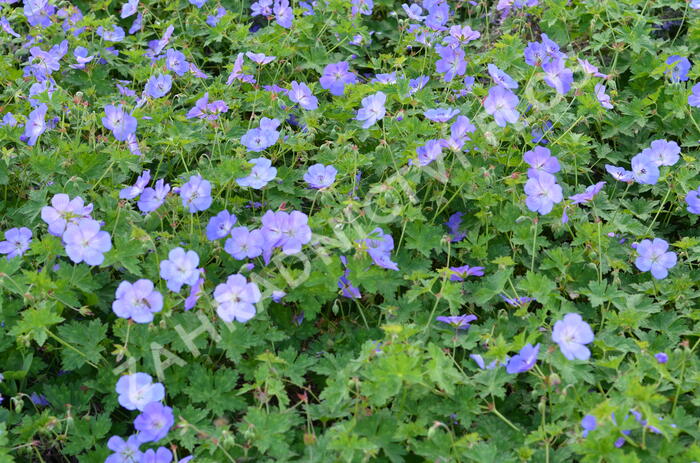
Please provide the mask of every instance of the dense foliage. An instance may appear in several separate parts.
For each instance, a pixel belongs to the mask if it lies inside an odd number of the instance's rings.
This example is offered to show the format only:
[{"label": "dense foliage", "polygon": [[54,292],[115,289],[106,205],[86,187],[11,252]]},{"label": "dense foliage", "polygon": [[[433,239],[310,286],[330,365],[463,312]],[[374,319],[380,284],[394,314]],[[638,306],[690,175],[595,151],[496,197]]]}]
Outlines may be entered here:
[{"label": "dense foliage", "polygon": [[258,0],[0,1],[0,253],[0,461],[107,463],[232,462],[700,462],[700,227],[700,125],[700,68],[693,61],[700,49],[700,1],[666,0],[430,0],[404,5],[388,0]]}]

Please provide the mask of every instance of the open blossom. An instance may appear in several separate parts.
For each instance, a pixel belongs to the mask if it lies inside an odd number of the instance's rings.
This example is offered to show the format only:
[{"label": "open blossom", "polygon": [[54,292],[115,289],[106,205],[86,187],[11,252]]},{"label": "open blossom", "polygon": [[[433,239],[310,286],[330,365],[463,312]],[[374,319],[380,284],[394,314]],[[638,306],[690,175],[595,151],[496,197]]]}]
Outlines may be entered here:
[{"label": "open blossom", "polygon": [[39,136],[45,132],[47,127],[45,120],[47,109],[47,105],[42,103],[35,108],[28,116],[24,133],[21,138],[30,146],[35,146]]},{"label": "open blossom", "polygon": [[659,178],[660,174],[659,168],[655,160],[651,158],[650,153],[641,152],[633,157],[631,161],[631,164],[634,180],[641,184],[656,184]]},{"label": "open blossom", "polygon": [[117,107],[111,104],[104,107],[105,115],[102,119],[102,122],[105,128],[112,131],[115,138],[119,141],[125,141],[130,134],[135,133],[137,126],[137,122],[136,118],[126,112],[121,104]]},{"label": "open blossom", "polygon": [[576,204],[587,203],[593,200],[593,199],[602,189],[607,182],[602,181],[592,185],[588,186],[584,192],[570,196],[569,199],[572,200],[572,204]]},{"label": "open blossom", "polygon": [[157,402],[151,402],[144,406],[142,413],[134,419],[134,428],[139,432],[137,436],[138,440],[143,443],[150,442],[155,442],[165,437],[174,423],[174,417],[172,408],[163,405]]},{"label": "open blossom", "polygon": [[262,157],[249,160],[253,165],[251,172],[248,176],[236,179],[237,184],[244,187],[250,187],[254,189],[261,189],[276,177],[277,169],[271,165],[271,160]]},{"label": "open blossom", "polygon": [[437,321],[448,324],[453,327],[460,330],[465,330],[469,328],[471,322],[477,320],[477,317],[474,315],[466,315],[450,316],[440,316],[436,317]]},{"label": "open blossom", "polygon": [[562,187],[557,184],[554,176],[545,172],[539,172],[535,175],[530,177],[526,183],[524,189],[527,196],[526,201],[526,205],[529,210],[545,215],[549,213],[553,208],[554,204],[560,203],[563,199]]},{"label": "open blossom", "polygon": [[172,86],[172,77],[168,74],[158,74],[150,77],[146,85],[145,90],[145,94],[153,98],[160,98],[166,95],[170,90]]},{"label": "open blossom", "polygon": [[457,267],[450,267],[449,278],[450,281],[463,281],[465,277],[472,276],[484,276],[484,267],[471,267],[468,265]]},{"label": "open blossom", "polygon": [[375,264],[383,268],[399,271],[396,263],[391,260],[391,252],[394,248],[394,243],[393,238],[389,233],[385,234],[382,229],[378,227],[371,232],[369,237],[360,242],[365,245],[367,253],[369,254]]},{"label": "open blossom", "polygon": [[291,101],[298,104],[304,109],[309,110],[314,110],[318,108],[318,99],[313,94],[310,88],[304,83],[299,83],[295,81],[291,81],[291,88],[288,93],[288,95]]},{"label": "open blossom", "polygon": [[345,86],[349,84],[354,84],[358,82],[357,76],[349,70],[349,65],[346,61],[329,64],[325,67],[322,75],[319,81],[322,88],[330,91],[331,94],[337,96],[343,95],[345,90]]},{"label": "open blossom", "polygon": [[233,228],[237,221],[237,217],[226,210],[223,210],[210,219],[206,228],[206,236],[209,241],[214,241],[228,236]]},{"label": "open blossom", "polygon": [[212,187],[210,182],[204,179],[199,175],[192,175],[188,181],[180,187],[179,191],[182,201],[183,206],[188,208],[190,213],[194,213],[199,211],[203,211],[209,208],[212,202],[211,191]]},{"label": "open blossom", "polygon": [[573,82],[573,71],[565,67],[565,60],[561,58],[548,61],[542,65],[542,68],[545,73],[544,81],[551,87],[555,89],[560,94],[564,94],[568,93]]},{"label": "open blossom", "polygon": [[554,174],[560,171],[560,165],[558,159],[550,154],[552,153],[548,148],[537,146],[535,148],[524,153],[523,160],[531,167],[528,170],[528,177],[535,177],[539,172],[543,172],[551,174]]},{"label": "open blossom", "polygon": [[65,244],[65,249],[68,256],[74,263],[84,262],[89,265],[100,265],[104,260],[104,253],[110,250],[112,247],[110,236],[108,232],[100,230],[100,223],[94,220],[84,218],[79,219],[77,223],[68,223],[63,234],[63,240]]},{"label": "open blossom", "polygon": [[[195,307],[196,303],[203,294],[204,293],[203,288],[205,280],[203,277],[200,277],[195,284],[191,286],[191,290],[189,296],[185,299],[184,303],[184,307],[185,311],[188,311]],[[199,273],[203,274],[203,270],[201,268]]]},{"label": "open blossom", "polygon": [[459,113],[460,111],[459,109],[445,108],[439,108],[435,109],[431,109],[427,110],[423,113],[426,118],[432,121],[437,122],[447,122]]},{"label": "open blossom", "polygon": [[596,429],[597,425],[596,418],[592,415],[585,415],[581,421],[581,426],[584,430],[582,434],[584,438],[592,431]]},{"label": "open blossom", "polygon": [[31,230],[25,227],[18,228],[14,228],[10,229],[5,232],[5,241],[0,241],[0,254],[5,254],[8,260],[18,256],[22,256],[27,251],[32,240],[32,234]]},{"label": "open blossom", "polygon": [[466,116],[458,116],[454,123],[451,125],[449,138],[440,140],[440,145],[444,148],[450,149],[456,152],[463,150],[465,142],[472,139],[466,134],[472,133],[477,129]]},{"label": "open blossom", "polygon": [[243,323],[253,318],[256,312],[254,304],[261,300],[261,294],[256,283],[248,282],[244,276],[239,274],[228,276],[227,282],[218,285],[215,289],[214,294],[214,298],[217,303],[217,313],[222,320],[229,323],[235,320]]},{"label": "open blossom", "polygon": [[523,373],[533,368],[537,360],[539,352],[540,344],[533,346],[529,343],[521,349],[519,353],[510,358],[506,366],[507,373],[512,374]]},{"label": "open blossom", "polygon": [[165,396],[165,389],[162,383],[153,383],[152,377],[145,373],[137,373],[121,376],[117,382],[116,387],[116,391],[118,395],[118,402],[128,410],[137,410],[142,411],[146,405],[152,402],[160,402]]},{"label": "open blossom", "polygon": [[263,117],[260,121],[260,127],[247,131],[241,138],[241,143],[250,151],[259,152],[273,145],[277,142],[280,133],[277,129],[281,123],[279,120]]},{"label": "open blossom", "polygon": [[227,112],[229,108],[227,104],[223,100],[219,100],[209,103],[209,98],[208,93],[205,93],[203,97],[197,100],[194,107],[190,109],[186,115],[187,119],[195,118],[211,120],[215,120],[219,118],[219,114]]},{"label": "open blossom", "polygon": [[82,198],[78,196],[71,200],[69,196],[62,193],[54,195],[51,201],[51,205],[43,207],[41,211],[41,217],[48,226],[49,233],[55,236],[62,236],[68,223],[72,223],[77,224],[80,219],[85,218],[89,218],[93,208],[92,204],[85,206]]},{"label": "open blossom", "polygon": [[362,128],[366,129],[375,124],[379,120],[383,119],[386,113],[385,107],[386,95],[380,91],[372,95],[368,96],[362,99],[362,107],[358,111],[356,119],[359,121],[363,121]]},{"label": "open blossom", "polygon": [[139,449],[141,444],[135,435],[131,435],[126,441],[122,438],[118,436],[112,436],[107,443],[107,447],[114,453],[107,457],[104,463],[140,463],[140,460],[143,454]]},{"label": "open blossom", "polygon": [[123,19],[131,16],[136,13],[139,4],[139,0],[129,0],[122,5],[120,16]]},{"label": "open blossom", "polygon": [[691,90],[691,94],[688,97],[688,104],[693,107],[700,107],[700,83],[698,83],[693,86]]},{"label": "open blossom", "polygon": [[440,59],[436,61],[435,65],[437,73],[443,74],[443,79],[446,83],[452,81],[455,77],[464,75],[466,71],[466,67],[465,52],[460,48],[454,48],[447,46],[436,45],[435,49],[440,56]]},{"label": "open blossom", "polygon": [[484,101],[484,108],[487,113],[494,116],[497,126],[504,127],[509,123],[513,123],[517,122],[520,113],[515,109],[518,104],[519,100],[517,96],[509,90],[501,86],[495,86],[489,89],[488,95]]},{"label": "open blossom", "polygon": [[116,25],[113,25],[111,31],[110,29],[106,29],[102,26],[99,26],[96,31],[96,34],[104,40],[108,42],[121,42],[125,38],[125,34],[124,29]]},{"label": "open blossom", "polygon": [[332,165],[325,166],[319,163],[310,167],[304,175],[304,180],[308,183],[311,188],[321,189],[326,188],[334,183],[337,171]]},{"label": "open blossom", "polygon": [[688,205],[687,207],[687,211],[694,214],[700,214],[700,186],[698,189],[689,191],[686,196],[685,200]]},{"label": "open blossom", "polygon": [[675,83],[688,81],[688,73],[692,66],[690,61],[687,57],[683,57],[678,55],[673,55],[668,57],[665,63],[670,67],[666,72],[667,75],[670,74],[670,80]]},{"label": "open blossom", "polygon": [[265,240],[260,230],[254,230],[250,231],[245,227],[236,227],[231,230],[231,237],[227,239],[224,246],[224,250],[237,260],[242,260],[248,258],[254,258],[261,255],[265,246]]},{"label": "open blossom", "polygon": [[442,153],[443,145],[440,140],[429,140],[422,146],[416,148],[417,158],[417,163],[414,163],[413,160],[408,160],[410,165],[416,164],[419,166],[426,166],[441,157]]},{"label": "open blossom", "polygon": [[88,56],[89,52],[87,48],[81,46],[77,46],[73,53],[77,63],[69,66],[73,69],[84,69],[87,63],[90,63],[94,58],[94,56]]},{"label": "open blossom", "polygon": [[489,64],[487,66],[489,74],[494,82],[494,84],[499,85],[505,88],[510,89],[518,89],[518,83],[509,75],[503,71],[493,64]]},{"label": "open blossom", "polygon": [[638,256],[635,262],[636,267],[643,272],[650,271],[655,279],[664,279],[668,274],[668,270],[676,265],[677,261],[676,253],[668,251],[669,244],[664,239],[656,238],[652,240],[646,239],[637,244],[636,251]]},{"label": "open blossom", "polygon": [[651,142],[650,147],[645,149],[640,153],[658,166],[673,166],[680,158],[680,154],[681,150],[679,146],[676,142],[663,139],[659,139]]},{"label": "open blossom", "polygon": [[[171,463],[173,456],[171,451],[167,448],[162,446],[156,449],[149,449],[144,452],[139,463]],[[195,4],[195,5],[199,3],[204,4],[207,0],[190,0],[190,3]]]},{"label": "open blossom", "polygon": [[162,205],[171,188],[170,185],[165,183],[163,179],[159,179],[156,183],[155,188],[148,187],[143,190],[137,204],[138,207],[142,212],[147,213],[154,211]]},{"label": "open blossom", "polygon": [[179,292],[183,285],[194,285],[199,278],[200,272],[198,268],[199,262],[199,257],[196,252],[191,250],[187,251],[180,247],[172,249],[169,253],[168,259],[160,262],[160,276],[167,281],[167,288],[174,292]]},{"label": "open blossom", "polygon": [[147,169],[143,171],[141,175],[137,179],[133,186],[127,187],[120,190],[119,197],[122,199],[133,199],[141,195],[150,180],[150,170]]},{"label": "open blossom", "polygon": [[563,319],[556,322],[553,329],[552,336],[553,341],[558,344],[562,353],[567,359],[572,360],[576,359],[583,360],[588,360],[590,356],[590,351],[585,345],[594,341],[594,335],[590,327],[582,318],[578,313],[567,313]]},{"label": "open blossom", "polygon": [[582,68],[585,73],[593,75],[596,77],[607,78],[608,75],[600,73],[598,68],[587,60],[583,60],[579,58],[578,61]]},{"label": "open blossom", "polygon": [[133,283],[126,281],[121,282],[116,291],[116,298],[112,305],[113,312],[120,318],[131,319],[137,323],[149,323],[155,318],[153,314],[161,311],[163,307],[163,297],[154,287],[153,282],[147,279],[140,279]]},{"label": "open blossom", "polygon": [[615,178],[616,180],[624,182],[632,182],[634,179],[634,173],[623,168],[607,164],[605,166],[607,172]]},{"label": "open blossom", "polygon": [[267,211],[261,219],[262,225],[261,229],[266,245],[277,248],[281,248],[283,253],[288,255],[295,254],[301,251],[303,245],[308,243],[311,239],[311,230],[308,224],[308,216],[302,212],[296,211],[289,213],[282,211]]},{"label": "open blossom", "polygon": [[263,65],[268,64],[276,59],[276,56],[268,56],[263,53],[246,52],[245,55],[252,61],[258,64]]}]

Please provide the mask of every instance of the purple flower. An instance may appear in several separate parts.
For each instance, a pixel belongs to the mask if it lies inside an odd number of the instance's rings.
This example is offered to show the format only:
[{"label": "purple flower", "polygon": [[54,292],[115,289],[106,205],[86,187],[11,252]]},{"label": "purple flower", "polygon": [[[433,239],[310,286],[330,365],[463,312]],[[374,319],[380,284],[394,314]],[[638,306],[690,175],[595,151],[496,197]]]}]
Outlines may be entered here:
[{"label": "purple flower", "polygon": [[391,252],[394,247],[393,237],[389,234],[385,234],[381,228],[378,227],[371,232],[369,237],[360,242],[365,245],[366,250],[372,259],[375,265],[384,268],[399,271],[397,264],[391,261]]},{"label": "purple flower", "polygon": [[353,285],[349,280],[350,269],[347,268],[347,258],[344,256],[340,256],[340,259],[344,267],[346,267],[342,276],[338,280],[338,286],[341,290],[341,294],[345,297],[355,299],[361,298],[361,294],[358,288]]},{"label": "purple flower", "polygon": [[465,214],[461,212],[457,212],[452,214],[449,219],[445,224],[450,231],[451,239],[452,242],[456,242],[460,241],[466,237],[466,234],[460,230],[462,223],[462,217]]},{"label": "purple flower", "polygon": [[160,98],[166,95],[170,90],[172,86],[172,77],[167,74],[159,74],[150,77],[146,85],[145,90],[145,94],[153,98]]},{"label": "purple flower", "polygon": [[358,13],[369,16],[372,14],[373,6],[373,0],[351,0],[352,7],[351,12],[352,16],[356,16]]},{"label": "purple flower", "polygon": [[389,73],[384,73],[376,74],[374,78],[369,82],[376,83],[387,84],[387,85],[391,84],[395,84],[398,80],[396,71]]},{"label": "purple flower", "polygon": [[295,81],[291,81],[291,88],[288,93],[290,100],[295,103],[298,103],[301,108],[308,110],[314,110],[318,108],[318,99],[313,94],[310,88],[304,83],[298,83]]},{"label": "purple flower", "polygon": [[542,43],[536,42],[529,42],[524,51],[524,55],[525,61],[528,65],[535,66],[541,66],[545,62],[549,60],[545,47]]},{"label": "purple flower", "polygon": [[693,107],[700,107],[700,83],[696,84],[692,87],[691,93],[688,97],[688,104]]},{"label": "purple flower", "polygon": [[[191,310],[195,306],[197,301],[203,294],[204,278],[200,277],[197,281],[191,288],[190,294],[185,300],[184,304],[184,308],[186,311]],[[204,273],[203,272],[200,268],[200,273]]]},{"label": "purple flower", "polygon": [[275,0],[273,11],[275,18],[275,22],[282,27],[287,29],[291,28],[293,21],[293,11],[290,5],[288,0]]},{"label": "purple flower", "polygon": [[451,134],[449,138],[440,140],[440,145],[445,148],[450,149],[457,152],[462,150],[466,141],[470,140],[470,137],[466,134],[474,132],[476,128],[466,116],[458,116],[454,123],[452,125],[450,129]]},{"label": "purple flower", "polygon": [[508,362],[506,366],[506,370],[508,374],[516,374],[525,372],[533,368],[536,363],[539,352],[540,345],[539,343],[533,346],[529,343],[522,347],[519,353],[513,356]]},{"label": "purple flower", "polygon": [[362,128],[366,129],[375,124],[379,120],[383,119],[386,113],[385,107],[386,95],[380,91],[372,95],[370,95],[362,99],[362,108],[358,110],[356,120],[363,121]]},{"label": "purple flower", "polygon": [[250,231],[245,227],[236,227],[231,230],[231,237],[227,239],[224,246],[224,250],[237,260],[242,260],[248,258],[254,258],[261,255],[265,246],[265,240],[260,230],[254,230]]},{"label": "purple flower", "polygon": [[201,175],[197,174],[190,177],[187,183],[183,184],[179,190],[183,206],[188,208],[189,212],[192,213],[203,211],[209,208],[212,202],[211,191],[212,186],[210,182],[202,178]]},{"label": "purple flower", "polygon": [[15,31],[14,30],[9,22],[6,17],[2,16],[4,17],[0,17],[0,27],[7,33],[11,35],[16,38],[20,38],[21,36]]},{"label": "purple flower", "polygon": [[487,365],[486,365],[482,356],[478,354],[470,354],[470,358],[483,370],[493,370],[496,366],[500,366],[505,365],[509,358],[507,355],[504,363],[497,361],[499,360],[494,360]]},{"label": "purple flower", "polygon": [[99,36],[104,40],[108,42],[121,42],[125,37],[125,31],[120,27],[116,25],[112,25],[112,30],[104,29],[104,27],[100,26],[97,28],[96,33]]},{"label": "purple flower", "polygon": [[[170,450],[165,447],[159,447],[157,450],[149,449],[145,452],[143,454],[139,463],[171,463],[173,456]],[[203,4],[207,0],[198,0],[198,4],[199,3]],[[195,2],[196,0],[190,0],[190,3],[196,4]]]},{"label": "purple flower", "polygon": [[454,48],[447,46],[436,45],[435,49],[440,56],[440,59],[435,64],[436,68],[436,72],[443,74],[443,82],[451,82],[455,77],[464,75],[466,71],[466,63],[464,51],[460,48]]},{"label": "purple flower", "polygon": [[102,122],[105,128],[112,131],[115,138],[119,141],[125,141],[129,135],[135,133],[137,126],[137,121],[135,117],[125,112],[121,104],[117,107],[111,104],[104,107],[105,117],[102,118]]},{"label": "purple flower", "polygon": [[564,94],[568,93],[573,82],[573,71],[565,67],[565,62],[563,58],[557,58],[549,61],[543,64],[542,68],[545,73],[544,81],[551,87],[555,89],[560,94]]},{"label": "purple flower", "polygon": [[606,78],[608,77],[608,75],[600,73],[597,67],[592,64],[587,60],[578,59],[578,61],[582,68],[585,73],[593,75],[597,77]]},{"label": "purple flower", "polygon": [[[440,140],[429,140],[422,146],[416,148],[417,158],[417,166],[426,166],[439,158],[442,154],[442,150],[443,146]],[[413,160],[409,160],[409,164],[414,164]]]},{"label": "purple flower", "polygon": [[47,105],[42,103],[38,106],[29,114],[25,127],[25,131],[21,138],[30,146],[34,146],[36,143],[39,136],[44,133],[47,127],[45,120],[47,109]]},{"label": "purple flower", "polygon": [[131,16],[136,13],[139,4],[139,0],[129,0],[122,5],[120,17],[123,19]]},{"label": "purple flower", "polygon": [[150,170],[144,170],[140,176],[137,179],[133,186],[127,187],[122,189],[119,194],[119,198],[128,200],[133,199],[141,195],[150,180]]},{"label": "purple flower", "polygon": [[431,109],[427,110],[423,113],[426,118],[432,121],[442,123],[447,122],[455,116],[460,113],[460,109],[444,108],[440,108],[436,109]]},{"label": "purple flower", "polygon": [[161,311],[163,307],[163,297],[154,287],[153,282],[147,279],[140,279],[133,283],[126,281],[121,282],[116,291],[116,298],[112,305],[113,312],[120,318],[131,319],[137,323],[150,323],[155,318],[153,314]]},{"label": "purple flower", "polygon": [[650,271],[655,279],[664,279],[668,274],[668,270],[676,265],[677,261],[676,253],[668,251],[669,244],[664,239],[656,238],[652,240],[647,239],[643,240],[637,245],[636,249],[638,256],[635,261],[636,267],[643,272]]},{"label": "purple flower", "polygon": [[133,22],[128,32],[129,34],[133,34],[140,30],[142,27],[143,21],[143,17],[142,13],[139,12]]},{"label": "purple flower", "polygon": [[237,221],[237,217],[226,210],[223,210],[215,216],[211,218],[206,228],[206,236],[209,241],[213,241],[224,238],[230,233]]},{"label": "purple flower", "polygon": [[501,86],[496,86],[489,89],[488,95],[484,101],[484,107],[487,113],[494,116],[497,126],[504,127],[509,123],[513,123],[517,122],[520,113],[515,109],[518,104],[519,100],[517,96],[509,90]]},{"label": "purple flower", "polygon": [[567,359],[572,360],[576,359],[583,360],[588,360],[590,356],[590,351],[585,345],[594,341],[594,335],[590,327],[582,318],[578,313],[567,313],[563,319],[556,322],[553,329],[552,336],[553,341],[558,344],[562,353]]},{"label": "purple flower", "polygon": [[484,276],[484,267],[471,267],[468,265],[457,267],[450,267],[449,278],[450,281],[463,281],[466,277],[471,276]]},{"label": "purple flower", "polygon": [[616,180],[624,182],[632,182],[634,179],[634,173],[623,168],[607,164],[605,166],[607,172],[615,178]]},{"label": "purple flower", "polygon": [[654,356],[658,363],[663,364],[667,363],[668,359],[668,355],[667,354],[663,352],[660,352],[654,355]]},{"label": "purple flower", "polygon": [[134,420],[134,428],[139,432],[137,436],[138,440],[143,443],[148,442],[155,442],[165,437],[174,423],[174,418],[172,408],[163,405],[159,402],[151,402],[144,406],[142,413],[137,416]]},{"label": "purple flower", "polygon": [[687,211],[694,214],[700,214],[700,186],[698,189],[689,191],[686,196],[685,200],[688,205],[687,207]]},{"label": "purple flower", "polygon": [[276,143],[279,137],[279,133],[277,129],[281,123],[280,120],[264,117],[260,120],[260,124],[259,128],[251,129],[242,136],[240,141],[249,151],[260,152],[273,145]]},{"label": "purple flower", "polygon": [[208,0],[189,0],[189,3],[197,7],[197,8],[201,8],[207,1]]},{"label": "purple flower", "polygon": [[531,302],[536,300],[536,299],[528,297],[522,297],[510,298],[502,294],[499,296],[508,304],[514,307],[521,307]]},{"label": "purple flower", "polygon": [[107,447],[114,453],[107,457],[104,463],[140,463],[140,460],[143,454],[139,449],[140,443],[138,440],[136,435],[131,435],[126,441],[118,436],[112,436],[107,443]]},{"label": "purple flower", "polygon": [[474,315],[466,315],[450,316],[440,316],[436,317],[437,321],[448,324],[454,328],[460,330],[465,330],[469,328],[471,322],[477,320],[477,317]]},{"label": "purple flower", "polygon": [[528,176],[531,177],[537,176],[538,173],[543,172],[551,174],[554,174],[560,171],[560,165],[558,159],[551,155],[551,151],[547,148],[538,146],[532,150],[525,152],[523,156],[523,160],[532,167],[528,171]]},{"label": "purple flower", "polygon": [[155,188],[148,187],[143,190],[137,204],[138,207],[142,212],[147,213],[154,211],[162,205],[171,188],[169,184],[164,183],[164,179],[159,179],[156,183]]},{"label": "purple flower", "polygon": [[349,70],[349,64],[344,61],[342,62],[327,64],[324,69],[323,74],[319,81],[322,88],[330,91],[331,94],[337,96],[343,95],[345,90],[345,85],[358,83],[357,77]]},{"label": "purple flower", "polygon": [[182,52],[169,48],[166,52],[165,57],[165,61],[166,69],[176,73],[176,75],[181,76],[188,72],[190,68],[185,56]]},{"label": "purple flower", "polygon": [[596,418],[592,415],[585,415],[581,421],[581,426],[584,430],[582,434],[584,438],[587,437],[588,433],[596,429],[597,425]]},{"label": "purple flower", "polygon": [[553,208],[553,206],[563,200],[562,188],[557,184],[554,176],[545,172],[537,172],[536,175],[531,176],[525,185],[524,190],[527,196],[526,201],[526,206],[532,211],[544,215],[548,214]]},{"label": "purple flower", "polygon": [[418,91],[425,87],[430,79],[428,76],[420,76],[417,78],[409,80],[409,90],[408,95],[412,95]]},{"label": "purple flower", "polygon": [[261,189],[276,177],[277,169],[271,165],[271,160],[262,157],[249,160],[253,165],[251,172],[248,176],[236,179],[236,182],[241,186],[246,187],[250,187],[254,189]]},{"label": "purple flower", "polygon": [[258,64],[263,65],[268,64],[277,58],[274,56],[267,56],[263,53],[246,52],[245,55],[252,61]]},{"label": "purple flower", "polygon": [[10,112],[9,112],[5,114],[0,122],[0,127],[6,126],[9,127],[16,127],[18,123],[18,122],[14,115]]},{"label": "purple flower", "polygon": [[283,253],[289,255],[299,253],[303,245],[308,243],[311,239],[311,230],[308,224],[308,216],[298,211],[292,211],[290,214],[283,211],[274,212],[268,210],[263,216],[261,220],[262,224],[261,231],[265,240],[266,246],[271,246],[270,251],[272,247],[282,248]]},{"label": "purple flower", "polygon": [[197,100],[194,107],[190,109],[186,115],[187,119],[195,118],[211,120],[215,120],[218,119],[220,113],[228,112],[228,105],[223,100],[219,100],[209,103],[209,98],[208,93],[205,93],[203,97]]},{"label": "purple flower", "polygon": [[610,96],[605,93],[606,89],[605,85],[599,83],[595,85],[595,95],[602,107],[609,109],[613,108],[611,101]]},{"label": "purple flower", "polygon": [[587,203],[591,201],[602,189],[607,182],[602,181],[592,185],[588,186],[584,192],[570,196],[569,199],[573,201],[572,204],[576,204]]},{"label": "purple flower", "polygon": [[217,313],[222,320],[229,323],[235,320],[242,323],[246,322],[255,316],[256,312],[254,304],[261,300],[261,294],[256,284],[252,282],[249,283],[243,275],[235,274],[228,277],[226,282],[218,285],[215,289],[214,294],[214,298],[217,303]]},{"label": "purple flower", "polygon": [[78,46],[74,51],[74,56],[76,59],[77,64],[70,65],[71,68],[76,69],[84,69],[86,64],[90,62],[94,59],[94,56],[88,56],[88,51],[86,47]]},{"label": "purple flower", "polygon": [[194,285],[198,280],[200,273],[198,268],[199,262],[199,257],[196,252],[191,250],[187,251],[180,247],[172,249],[169,253],[168,259],[160,262],[160,276],[167,281],[167,288],[174,292],[179,292],[183,285]]},{"label": "purple flower", "polygon": [[68,223],[72,223],[77,224],[80,219],[85,218],[89,218],[93,208],[92,203],[85,207],[82,197],[77,197],[71,200],[67,194],[55,194],[51,201],[51,206],[46,206],[41,209],[41,217],[48,226],[49,233],[55,236],[62,236]]},{"label": "purple flower", "polygon": [[455,48],[477,39],[481,36],[480,32],[472,30],[470,26],[463,26],[455,25],[450,27],[449,32],[449,36],[445,38],[445,42],[452,47]]},{"label": "purple flower", "polygon": [[688,73],[691,67],[691,64],[687,57],[683,57],[678,55],[672,55],[667,58],[666,63],[670,68],[666,71],[666,75],[670,74],[670,80],[675,83],[688,81]]},{"label": "purple flower", "polygon": [[423,6],[428,10],[428,14],[425,20],[425,25],[434,30],[445,30],[444,26],[449,19],[450,15],[449,7],[446,1],[440,0],[430,0],[423,3]]},{"label": "purple flower", "polygon": [[153,383],[152,377],[145,373],[137,373],[121,376],[117,382],[116,387],[116,391],[119,395],[118,400],[121,405],[128,410],[136,410],[143,411],[146,405],[152,402],[160,402],[165,397],[165,388],[160,382]]},{"label": "purple flower", "polygon": [[232,71],[228,76],[226,84],[231,85],[235,79],[236,80],[246,83],[255,83],[255,78],[251,75],[245,74],[244,75],[242,71],[243,67],[243,53],[239,53],[234,63]]},{"label": "purple flower", "polygon": [[9,260],[17,256],[21,256],[29,249],[32,238],[32,234],[31,230],[25,227],[18,228],[12,228],[6,231],[4,235],[6,240],[0,242],[0,254],[5,254],[8,261]]},{"label": "purple flower", "polygon": [[85,218],[79,219],[77,223],[68,223],[62,237],[65,245],[65,251],[69,258],[75,263],[84,262],[89,265],[100,265],[104,260],[104,253],[110,250],[112,247],[110,236],[108,232],[100,230],[100,223],[94,220]]},{"label": "purple flower", "polygon": [[631,161],[632,172],[635,180],[641,184],[656,184],[660,175],[660,172],[655,160],[651,159],[648,153],[643,152],[634,156]]},{"label": "purple flower", "polygon": [[409,5],[405,3],[401,5],[403,9],[406,13],[409,18],[415,21],[421,21],[425,19],[425,16],[422,15],[423,9],[417,4],[413,4]]},{"label": "purple flower", "polygon": [[663,139],[651,141],[650,147],[643,150],[640,154],[653,162],[658,166],[673,166],[680,158],[680,154],[681,150],[679,146],[676,142]]},{"label": "purple flower", "polygon": [[509,75],[492,64],[488,64],[488,71],[495,84],[503,87],[509,89],[518,89],[518,83],[513,79]]},{"label": "purple flower", "polygon": [[337,170],[332,165],[324,166],[321,162],[310,167],[304,175],[304,180],[308,183],[311,188],[322,189],[331,186],[335,180]]},{"label": "purple flower", "polygon": [[217,26],[221,18],[222,18],[227,14],[227,10],[223,7],[219,6],[215,15],[211,15],[207,17],[206,22],[209,26],[213,27]]}]

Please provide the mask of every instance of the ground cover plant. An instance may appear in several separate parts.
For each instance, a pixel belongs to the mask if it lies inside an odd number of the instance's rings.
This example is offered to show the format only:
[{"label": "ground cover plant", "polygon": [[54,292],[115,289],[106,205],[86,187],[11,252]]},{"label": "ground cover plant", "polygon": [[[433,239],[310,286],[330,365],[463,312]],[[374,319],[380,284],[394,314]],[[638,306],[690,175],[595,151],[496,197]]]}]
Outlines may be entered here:
[{"label": "ground cover plant", "polygon": [[700,462],[700,227],[700,125],[700,2],[696,0],[500,0],[396,2],[386,0],[130,1],[0,0],[0,461],[108,463],[227,462]]}]

